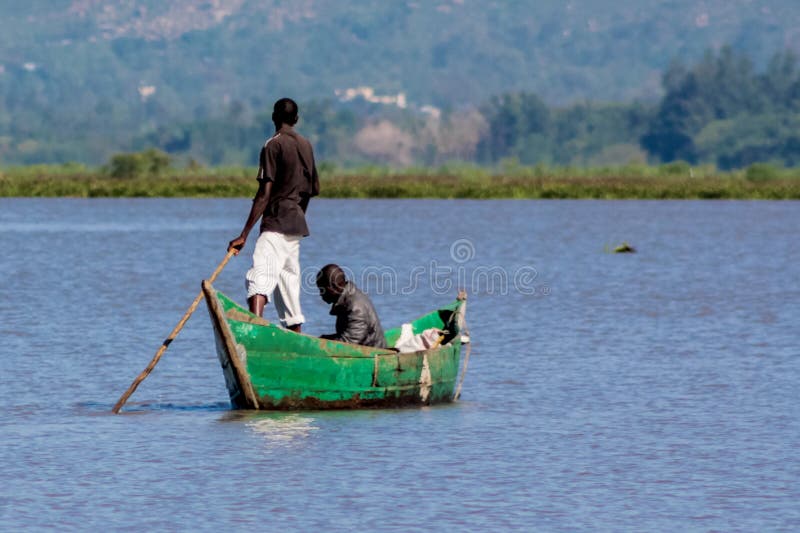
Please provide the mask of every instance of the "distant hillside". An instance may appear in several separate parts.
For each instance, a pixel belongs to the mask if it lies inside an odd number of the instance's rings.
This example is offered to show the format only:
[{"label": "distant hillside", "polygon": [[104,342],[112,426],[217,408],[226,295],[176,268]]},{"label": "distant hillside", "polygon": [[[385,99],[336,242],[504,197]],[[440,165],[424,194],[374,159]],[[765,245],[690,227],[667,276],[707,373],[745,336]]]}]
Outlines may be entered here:
[{"label": "distant hillside", "polygon": [[203,0],[28,0],[0,3],[0,162],[78,159],[91,162],[103,161],[110,151],[128,147],[134,137],[178,121],[201,119],[231,112],[248,115],[267,107],[277,96],[291,95],[302,101],[347,95],[346,89],[365,87],[414,109],[428,104],[445,110],[477,105],[491,96],[512,91],[534,92],[552,105],[584,100],[603,101],[656,100],[661,94],[660,74],[674,58],[695,61],[706,49],[728,44],[763,65],[773,53],[786,49],[800,51],[800,6],[796,0],[673,0],[574,0],[565,2],[524,0]]}]

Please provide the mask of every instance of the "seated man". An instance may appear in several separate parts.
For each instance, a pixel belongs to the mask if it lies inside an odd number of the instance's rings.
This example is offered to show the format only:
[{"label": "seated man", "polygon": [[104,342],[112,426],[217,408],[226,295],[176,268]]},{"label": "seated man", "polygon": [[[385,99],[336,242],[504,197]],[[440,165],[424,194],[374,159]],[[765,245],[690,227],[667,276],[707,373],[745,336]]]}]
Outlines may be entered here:
[{"label": "seated man", "polygon": [[334,264],[328,264],[319,271],[316,278],[316,282],[323,300],[327,303],[332,304],[330,314],[336,316],[336,334],[321,335],[322,338],[355,344],[382,348],[386,348],[384,332],[376,312],[368,296],[356,287],[354,283],[346,280],[345,274],[339,266]]}]

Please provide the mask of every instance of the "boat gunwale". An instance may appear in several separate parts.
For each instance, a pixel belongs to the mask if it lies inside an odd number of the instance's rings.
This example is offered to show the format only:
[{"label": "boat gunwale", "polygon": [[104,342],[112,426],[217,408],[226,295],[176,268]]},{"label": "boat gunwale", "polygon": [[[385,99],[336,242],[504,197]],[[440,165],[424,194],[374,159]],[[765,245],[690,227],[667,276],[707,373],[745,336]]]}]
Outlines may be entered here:
[{"label": "boat gunwale", "polygon": [[[363,352],[359,354],[324,354],[330,357],[352,359],[371,359],[377,357],[387,357],[400,355],[423,354],[432,354],[447,347],[460,346],[460,336],[457,332],[447,343],[443,343],[435,347],[411,352],[402,352],[394,348],[384,348],[374,347],[330,339],[326,339],[305,333],[300,333],[285,329],[270,321],[246,311],[241,311],[237,309],[232,314],[230,309],[221,314],[226,321],[239,323],[254,327],[271,329],[283,335],[290,339],[295,336],[308,338],[320,344],[325,343],[334,343]],[[446,306],[435,309],[432,313],[448,309],[454,304],[450,303]],[[428,313],[411,321],[412,323],[423,318],[431,313]],[[219,291],[209,285],[216,295]],[[457,300],[460,307],[462,301]]]},{"label": "boat gunwale", "polygon": [[[435,353],[443,349],[456,346],[454,342],[459,339],[457,335],[447,343],[432,348],[410,352],[402,352],[393,348],[379,348],[328,339],[323,339],[309,334],[293,332],[289,330],[285,330],[273,324],[259,324],[227,317],[226,320],[259,327],[273,328],[287,334],[302,336],[318,341],[324,341],[330,343],[334,343],[367,352],[362,354],[348,354],[328,353],[312,356],[315,357],[321,357],[325,356],[333,358],[352,359],[371,359],[377,357],[389,357],[402,355],[427,354]],[[261,350],[260,353],[265,354],[273,352]],[[274,352],[277,354],[286,352]],[[308,357],[309,355],[303,354]]]}]

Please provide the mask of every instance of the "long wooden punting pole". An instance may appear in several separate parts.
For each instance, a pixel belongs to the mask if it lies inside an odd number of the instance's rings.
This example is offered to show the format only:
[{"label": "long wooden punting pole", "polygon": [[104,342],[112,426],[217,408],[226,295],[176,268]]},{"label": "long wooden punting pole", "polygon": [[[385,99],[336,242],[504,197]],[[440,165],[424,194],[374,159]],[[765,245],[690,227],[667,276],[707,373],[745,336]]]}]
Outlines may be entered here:
[{"label": "long wooden punting pole", "polygon": [[[189,308],[161,346],[146,368],[139,374],[130,386],[113,407],[112,412],[118,414],[120,410],[139,385],[152,371],[168,347],[182,329],[201,301],[204,295],[202,290],[192,303]],[[232,248],[211,275],[208,281],[213,283],[235,252]]]}]

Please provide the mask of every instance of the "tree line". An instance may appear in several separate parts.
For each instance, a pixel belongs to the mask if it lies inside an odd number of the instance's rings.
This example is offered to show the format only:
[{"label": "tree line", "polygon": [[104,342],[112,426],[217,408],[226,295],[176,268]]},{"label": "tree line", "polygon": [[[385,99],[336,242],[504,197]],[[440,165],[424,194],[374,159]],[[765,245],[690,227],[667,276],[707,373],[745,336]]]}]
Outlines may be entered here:
[{"label": "tree line", "polygon": [[[748,57],[728,47],[709,52],[693,66],[674,62],[662,75],[663,96],[655,102],[605,103],[581,102],[565,107],[549,107],[535,92],[516,92],[494,97],[478,107],[467,109],[444,109],[435,114],[390,108],[366,102],[339,103],[331,100],[307,102],[302,107],[301,131],[313,140],[319,159],[340,165],[374,164],[431,166],[460,160],[488,165],[514,162],[524,165],[577,166],[615,166],[633,163],[662,163],[684,161],[692,165],[712,165],[722,170],[742,168],[761,161],[789,167],[800,164],[800,71],[797,57],[791,52],[777,53],[763,70],[757,70]],[[190,154],[192,158],[214,165],[253,161],[258,147],[253,143],[271,131],[269,115],[266,111],[246,120],[246,111],[233,105],[226,116],[161,129],[137,139],[139,146],[154,146],[175,154]]]},{"label": "tree line", "polygon": [[[766,66],[759,70],[746,55],[724,46],[691,65],[675,62],[663,73],[661,98],[624,103],[579,102],[565,107],[550,106],[534,92],[515,92],[497,96],[474,108],[399,108],[357,100],[344,103],[333,100],[301,101],[301,122],[297,128],[313,142],[318,160],[328,165],[349,166],[372,164],[395,166],[437,166],[458,161],[485,165],[606,166],[683,161],[690,165],[709,165],[726,171],[761,162],[790,167],[800,165],[800,71],[797,57],[791,52],[776,53]],[[119,129],[108,137],[104,160],[117,150],[138,151],[154,148],[169,154],[172,160],[212,166],[231,165],[255,166],[260,142],[273,131],[269,109],[254,110],[235,100],[218,113],[180,123],[160,124],[148,122],[122,142]],[[90,148],[76,141],[40,158],[32,147],[14,147],[0,135],[0,156],[5,163],[86,161],[85,154],[102,154],[95,141]],[[40,141],[45,147],[53,132],[41,132]],[[125,165],[145,165],[141,161],[129,160]]]}]

